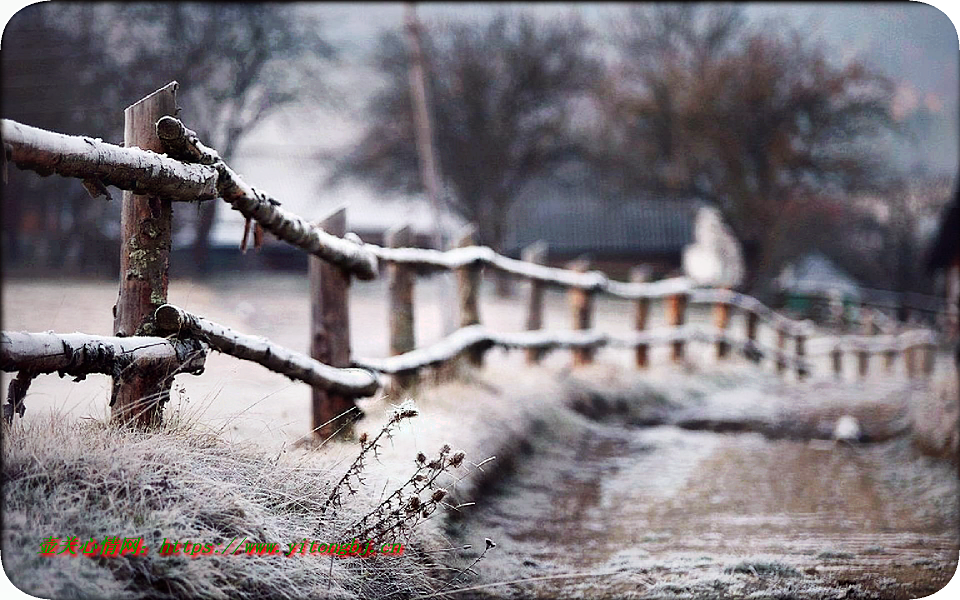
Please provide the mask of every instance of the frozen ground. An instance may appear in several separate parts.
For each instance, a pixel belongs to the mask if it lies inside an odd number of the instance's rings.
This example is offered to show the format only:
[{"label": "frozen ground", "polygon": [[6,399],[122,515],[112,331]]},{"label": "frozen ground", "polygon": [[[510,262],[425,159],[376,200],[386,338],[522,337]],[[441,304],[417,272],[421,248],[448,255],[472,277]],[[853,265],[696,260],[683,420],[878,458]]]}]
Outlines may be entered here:
[{"label": "frozen ground", "polygon": [[[808,387],[786,387],[765,376],[746,384],[705,372],[696,386],[683,384],[676,373],[604,401],[605,411],[586,401],[588,417],[571,411],[561,427],[541,428],[527,439],[525,455],[514,471],[495,484],[478,509],[450,529],[458,539],[473,540],[485,534],[499,543],[484,559],[472,596],[488,598],[552,597],[621,598],[919,598],[942,588],[955,572],[958,553],[958,487],[954,468],[916,455],[905,436],[866,446],[816,439],[825,423],[835,423],[838,405],[862,416],[865,427],[879,437],[896,431],[902,410],[922,389],[914,388],[903,394],[854,394],[855,386],[820,387],[815,396]],[[788,421],[799,411],[807,416],[808,427],[770,428],[767,424]],[[630,422],[664,420],[655,426],[630,426]],[[691,411],[705,416],[694,425],[687,421]],[[726,433],[684,427],[714,427],[720,424]],[[643,405],[660,407],[650,412],[637,407]],[[762,403],[763,411],[747,410]]]},{"label": "frozen ground", "polygon": [[[600,350],[597,359],[621,376],[606,378],[600,368],[588,379],[598,385],[617,378],[617,386],[597,391],[565,383],[570,354],[553,352],[539,369],[524,368],[520,353],[489,352],[487,368],[470,383],[445,386],[442,399],[426,397],[414,440],[407,441],[421,447],[447,440],[465,446],[470,457],[499,453],[491,444],[516,438],[515,465],[478,496],[475,508],[446,532],[455,540],[495,539],[499,545],[479,564],[480,579],[466,575],[456,586],[485,586],[469,594],[498,597],[789,598],[918,598],[943,586],[956,569],[958,537],[956,467],[918,457],[902,434],[909,423],[908,408],[931,392],[924,384],[906,384],[900,372],[864,384],[832,382],[828,356],[818,358],[818,375],[802,385],[777,382],[768,365],[759,371],[735,359],[732,368],[716,369],[711,347],[701,346],[690,350],[695,365],[682,368],[667,367],[667,347],[653,350],[651,371],[636,377],[630,351]],[[202,376],[178,376],[173,402],[179,416],[268,447],[285,446],[309,432],[309,388],[254,365],[213,353]],[[259,275],[245,278],[213,277],[201,283],[173,280],[169,301],[220,323],[305,352],[308,346],[308,291],[305,277]],[[111,333],[115,282],[4,280],[2,322],[4,330]],[[35,381],[26,399],[28,421],[54,409],[77,418],[108,415],[109,379],[95,375],[80,384],[46,375]],[[351,302],[353,354],[369,358],[387,355],[385,282],[353,284]],[[417,343],[425,345],[442,337],[441,301],[435,280],[417,285]],[[491,297],[489,284],[480,306],[483,322],[501,331],[521,330],[524,321],[523,286],[509,301]],[[874,445],[847,446],[826,441],[838,417],[854,414]],[[604,299],[597,306],[596,326],[608,332],[631,326],[633,305]],[[543,422],[536,417],[538,379],[540,396],[559,397],[559,390],[572,390],[568,405]],[[561,292],[547,296],[546,327],[567,329],[570,317]],[[392,398],[377,397],[360,403],[371,413],[370,428]],[[662,306],[652,304],[652,327],[662,323]],[[509,403],[523,401],[524,418],[513,417]],[[689,321],[709,319],[707,310],[692,311]],[[743,319],[735,314],[730,327],[742,332]],[[485,420],[485,401],[499,417]],[[761,327],[761,341],[771,342],[773,333]],[[942,358],[937,369],[953,368]],[[525,388],[522,400],[512,390]]]}]

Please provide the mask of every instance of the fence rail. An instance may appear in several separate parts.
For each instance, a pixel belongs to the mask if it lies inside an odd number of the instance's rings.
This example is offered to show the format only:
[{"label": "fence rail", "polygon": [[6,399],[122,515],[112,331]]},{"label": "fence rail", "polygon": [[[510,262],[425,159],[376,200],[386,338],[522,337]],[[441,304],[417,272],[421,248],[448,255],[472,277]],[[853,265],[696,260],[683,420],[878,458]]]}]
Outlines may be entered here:
[{"label": "fence rail", "polygon": [[[572,349],[575,366],[590,363],[599,347],[633,348],[639,369],[649,366],[649,347],[669,344],[673,361],[684,361],[686,343],[715,343],[717,360],[724,360],[732,347],[754,362],[772,358],[779,372],[794,371],[800,380],[812,371],[811,355],[830,353],[835,373],[840,373],[843,352],[856,354],[860,376],[866,376],[869,354],[884,354],[888,372],[894,358],[903,353],[909,377],[931,373],[936,334],[920,329],[894,334],[895,327],[887,322],[876,336],[833,336],[809,322],[790,319],[749,296],[728,290],[696,288],[686,277],[657,281],[613,281],[581,259],[563,268],[544,266],[546,247],[541,242],[525,251],[520,261],[473,244],[471,235],[464,236],[457,247],[446,251],[404,247],[410,237],[408,228],[397,228],[388,235],[387,248],[365,243],[345,230],[342,210],[319,226],[281,208],[277,200],[245,183],[220,157],[169,111],[178,84],[174,82],[127,109],[126,146],[137,140],[166,153],[108,144],[96,139],[54,133],[7,120],[0,121],[5,160],[44,176],[51,174],[79,178],[94,196],[112,185],[131,193],[123,196],[125,224],[136,218],[137,202],[203,201],[220,198],[281,240],[311,254],[312,337],[310,357],[258,337],[246,335],[166,303],[167,260],[164,252],[121,273],[121,290],[132,280],[160,282],[145,292],[122,294],[117,309],[141,316],[129,332],[116,325],[120,332],[138,334],[134,337],[102,337],[79,334],[3,333],[0,345],[0,370],[19,373],[11,385],[4,416],[23,415],[23,398],[33,376],[54,371],[82,377],[91,372],[113,375],[115,388],[130,386],[137,377],[150,378],[156,408],[144,424],[157,423],[173,374],[201,372],[207,347],[255,363],[314,387],[314,423],[317,434],[325,438],[341,427],[331,419],[351,410],[355,398],[372,395],[385,384],[385,374],[400,391],[416,386],[419,371],[464,358],[473,365],[482,365],[484,352],[493,346],[526,350],[528,363],[537,363],[550,349]],[[350,277],[366,280],[378,278],[380,262],[386,265],[390,286],[390,358],[377,359],[349,358],[347,287]],[[418,274],[434,270],[455,271],[459,281],[460,329],[431,346],[415,347],[413,289]],[[527,331],[512,333],[491,332],[480,323],[479,301],[480,273],[486,267],[529,281]],[[593,298],[599,294],[636,302],[635,331],[614,336],[592,328]],[[571,331],[542,330],[543,287],[566,288],[574,317]],[[686,323],[686,314],[690,305],[711,305],[715,316],[712,328]],[[650,300],[662,298],[669,327],[648,329]],[[776,331],[776,346],[760,344],[757,331],[761,323]],[[745,316],[743,335],[731,335],[731,311],[735,308]],[[125,237],[120,252],[128,263],[142,250]],[[129,407],[113,406],[120,421],[131,421]],[[169,232],[169,212],[153,211],[167,221],[155,225]],[[142,108],[165,93],[165,100],[152,111]]]}]

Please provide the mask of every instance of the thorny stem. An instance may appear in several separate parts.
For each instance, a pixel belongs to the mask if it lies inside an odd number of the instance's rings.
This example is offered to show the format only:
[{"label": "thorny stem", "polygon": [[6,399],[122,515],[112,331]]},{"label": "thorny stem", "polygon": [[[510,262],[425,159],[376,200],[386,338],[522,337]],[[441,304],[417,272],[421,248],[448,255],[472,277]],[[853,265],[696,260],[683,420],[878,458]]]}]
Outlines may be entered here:
[{"label": "thorny stem", "polygon": [[325,514],[330,505],[339,505],[341,488],[345,486],[352,490],[349,485],[349,480],[352,475],[358,478],[363,466],[363,460],[367,453],[372,450],[375,454],[381,438],[385,435],[389,435],[390,429],[404,419],[415,417],[417,413],[416,409],[400,406],[391,418],[372,441],[362,447],[361,451],[342,477],[335,485],[321,509],[321,515]]}]

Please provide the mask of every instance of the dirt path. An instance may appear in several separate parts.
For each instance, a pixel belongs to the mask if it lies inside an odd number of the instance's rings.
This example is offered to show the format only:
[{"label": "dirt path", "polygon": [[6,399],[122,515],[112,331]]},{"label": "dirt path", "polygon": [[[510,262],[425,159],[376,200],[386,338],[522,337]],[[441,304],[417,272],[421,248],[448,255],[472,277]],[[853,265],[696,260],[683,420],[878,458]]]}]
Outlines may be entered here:
[{"label": "dirt path", "polygon": [[481,563],[479,585],[537,577],[526,583],[493,586],[473,591],[478,597],[695,598],[741,597],[839,598],[918,598],[941,589],[955,572],[958,552],[957,487],[952,468],[916,457],[905,438],[861,446],[822,440],[771,439],[753,432],[719,433],[678,428],[672,425],[638,428],[577,418],[567,432],[543,432],[529,444],[530,453],[454,533],[466,543],[488,536],[499,543]]}]

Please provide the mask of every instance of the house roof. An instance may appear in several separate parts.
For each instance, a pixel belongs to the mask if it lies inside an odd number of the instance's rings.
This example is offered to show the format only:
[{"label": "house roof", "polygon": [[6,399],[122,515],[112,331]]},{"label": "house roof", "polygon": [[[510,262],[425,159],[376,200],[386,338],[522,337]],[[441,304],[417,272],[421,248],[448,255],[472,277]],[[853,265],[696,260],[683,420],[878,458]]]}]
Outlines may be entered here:
[{"label": "house roof", "polygon": [[672,199],[649,196],[617,196],[598,193],[596,187],[539,182],[529,185],[511,210],[504,248],[507,254],[517,255],[522,248],[539,240],[547,241],[551,252],[570,254],[589,253],[596,257],[635,254],[679,254],[685,246],[693,241],[694,219],[701,202],[691,199]]},{"label": "house roof", "polygon": [[860,292],[858,282],[848,275],[834,264],[830,259],[818,252],[813,252],[805,255],[793,264],[785,267],[778,278],[781,289],[799,293],[812,294],[829,293],[835,290],[849,297],[860,298]]}]

